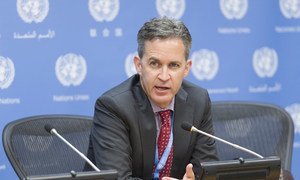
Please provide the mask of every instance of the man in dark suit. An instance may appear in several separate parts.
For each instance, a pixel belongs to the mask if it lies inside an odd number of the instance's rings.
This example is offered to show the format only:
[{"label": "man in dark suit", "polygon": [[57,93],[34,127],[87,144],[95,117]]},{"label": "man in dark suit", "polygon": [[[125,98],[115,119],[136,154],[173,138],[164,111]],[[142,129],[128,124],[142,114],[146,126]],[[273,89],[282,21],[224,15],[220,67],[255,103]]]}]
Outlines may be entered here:
[{"label": "man in dark suit", "polygon": [[[194,179],[199,176],[200,168],[200,162],[217,160],[214,140],[202,135],[188,133],[181,128],[182,122],[187,122],[204,131],[213,134],[213,129],[211,119],[211,108],[210,99],[207,91],[183,79],[188,75],[192,62],[188,58],[192,40],[189,31],[181,21],[164,18],[155,18],[145,23],[138,33],[138,55],[134,59],[137,74],[102,95],[96,102],[93,126],[91,131],[90,146],[96,165],[101,169],[116,169],[120,179],[136,178],[145,179],[160,179],[165,176],[188,179]],[[162,122],[163,118],[167,121]]]}]

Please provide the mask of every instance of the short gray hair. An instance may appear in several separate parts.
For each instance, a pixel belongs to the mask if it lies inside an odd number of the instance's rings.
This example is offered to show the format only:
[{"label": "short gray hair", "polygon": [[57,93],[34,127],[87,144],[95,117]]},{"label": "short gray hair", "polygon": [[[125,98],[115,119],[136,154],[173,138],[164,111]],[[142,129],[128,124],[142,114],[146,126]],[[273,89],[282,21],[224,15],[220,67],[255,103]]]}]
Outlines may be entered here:
[{"label": "short gray hair", "polygon": [[192,38],[189,32],[189,31],[182,21],[166,18],[168,17],[163,17],[161,18],[154,18],[144,24],[139,31],[137,35],[138,49],[138,54],[140,58],[142,58],[144,54],[145,44],[146,41],[150,41],[157,38],[158,39],[178,38],[181,39],[185,47],[185,56],[186,60],[188,59],[191,46],[192,42]]}]

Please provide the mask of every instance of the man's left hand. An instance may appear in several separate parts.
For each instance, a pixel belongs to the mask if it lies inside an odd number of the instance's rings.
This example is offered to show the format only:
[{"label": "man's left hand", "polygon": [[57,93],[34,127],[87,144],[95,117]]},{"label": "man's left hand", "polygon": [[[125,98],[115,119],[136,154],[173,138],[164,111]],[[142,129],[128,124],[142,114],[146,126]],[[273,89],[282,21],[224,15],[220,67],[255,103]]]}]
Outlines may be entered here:
[{"label": "man's left hand", "polygon": [[[193,169],[193,165],[191,163],[187,165],[186,168],[186,172],[183,178],[183,180],[195,180],[195,176],[192,167]],[[162,180],[177,180],[176,178],[168,177],[163,177]]]}]

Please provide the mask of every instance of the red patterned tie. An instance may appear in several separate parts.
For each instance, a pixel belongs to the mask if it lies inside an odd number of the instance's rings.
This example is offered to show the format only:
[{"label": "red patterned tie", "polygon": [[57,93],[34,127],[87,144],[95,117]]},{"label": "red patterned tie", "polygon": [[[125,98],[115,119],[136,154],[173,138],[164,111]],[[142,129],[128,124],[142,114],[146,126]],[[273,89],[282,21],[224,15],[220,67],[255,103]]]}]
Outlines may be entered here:
[{"label": "red patterned tie", "polygon": [[[160,131],[160,133],[158,139],[158,148],[159,160],[166,148],[169,141],[171,131],[170,118],[171,110],[164,110],[166,111],[162,111],[158,112],[161,118],[161,121],[162,125]],[[163,169],[161,170],[159,175],[160,179],[165,176],[170,176],[170,172],[172,164],[173,152],[173,146],[172,144],[171,150],[168,157],[165,165]]]}]

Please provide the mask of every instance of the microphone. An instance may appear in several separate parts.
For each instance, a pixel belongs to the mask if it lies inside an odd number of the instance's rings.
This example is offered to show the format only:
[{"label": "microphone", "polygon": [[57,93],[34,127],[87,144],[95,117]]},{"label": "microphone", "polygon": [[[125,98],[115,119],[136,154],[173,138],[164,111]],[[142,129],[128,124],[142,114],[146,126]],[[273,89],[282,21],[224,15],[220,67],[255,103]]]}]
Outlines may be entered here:
[{"label": "microphone", "polygon": [[77,149],[64,138],[60,135],[52,125],[48,124],[47,123],[44,127],[45,130],[49,133],[53,135],[55,135],[70,147],[82,158],[96,171],[100,172],[100,168],[99,170],[86,156]]},{"label": "microphone", "polygon": [[240,150],[244,151],[253,155],[259,158],[264,158],[263,156],[246,148],[240,146],[236,144],[229,142],[218,137],[212,135],[203,131],[197,129],[197,128],[186,122],[183,122],[181,126],[184,130],[192,132],[197,132],[204,135],[212,138],[216,140],[220,141],[233,147]]}]

